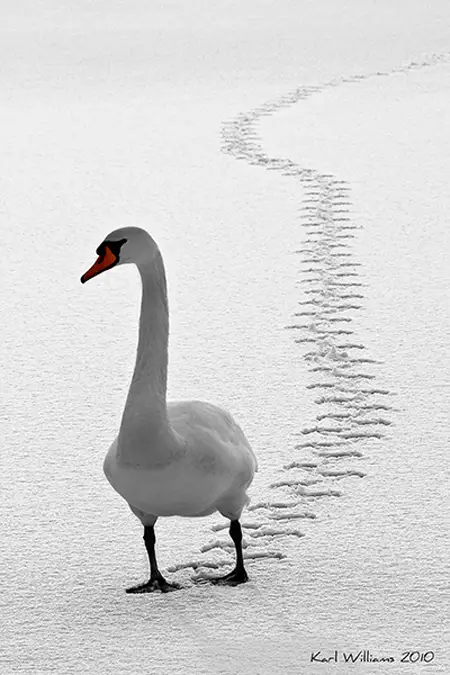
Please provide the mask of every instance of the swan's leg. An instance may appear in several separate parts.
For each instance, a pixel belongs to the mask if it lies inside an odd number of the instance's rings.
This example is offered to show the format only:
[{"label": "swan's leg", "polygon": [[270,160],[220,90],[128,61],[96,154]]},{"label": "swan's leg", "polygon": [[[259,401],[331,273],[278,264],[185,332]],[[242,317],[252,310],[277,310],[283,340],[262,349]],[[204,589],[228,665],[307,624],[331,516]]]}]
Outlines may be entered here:
[{"label": "swan's leg", "polygon": [[239,520],[231,520],[230,524],[229,533],[236,547],[236,564],[234,569],[227,575],[220,577],[212,578],[210,582],[217,584],[236,585],[248,581],[248,576],[244,567],[242,549],[242,532]]},{"label": "swan's leg", "polygon": [[150,564],[150,579],[145,583],[126,589],[126,593],[143,593],[152,592],[158,590],[162,592],[168,592],[180,588],[179,584],[171,584],[166,581],[159,570],[156,559],[155,550],[155,543],[156,539],[153,525],[149,526],[144,526],[144,540]]}]

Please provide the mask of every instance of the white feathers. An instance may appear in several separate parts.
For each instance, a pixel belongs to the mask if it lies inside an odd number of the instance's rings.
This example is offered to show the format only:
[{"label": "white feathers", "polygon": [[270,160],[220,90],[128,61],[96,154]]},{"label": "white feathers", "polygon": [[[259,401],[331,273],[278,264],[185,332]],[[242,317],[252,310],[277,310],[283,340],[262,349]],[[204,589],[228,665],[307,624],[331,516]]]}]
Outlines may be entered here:
[{"label": "white feathers", "polygon": [[[154,241],[137,228],[123,228],[106,237],[109,241],[124,237],[128,240],[122,249],[127,252],[126,262],[136,262],[141,275],[143,289],[136,364],[118,436],[109,449],[104,464],[105,474],[113,487],[128,503],[144,524],[149,524],[159,516],[205,516],[217,510],[230,519],[238,518],[248,500],[246,491],[257,469],[256,458],[243,432],[228,412],[217,406],[199,401],[185,401],[166,403],[168,315],[165,275],[161,256]],[[135,261],[129,256],[131,251],[140,251]],[[135,237],[139,244],[135,246]]]}]

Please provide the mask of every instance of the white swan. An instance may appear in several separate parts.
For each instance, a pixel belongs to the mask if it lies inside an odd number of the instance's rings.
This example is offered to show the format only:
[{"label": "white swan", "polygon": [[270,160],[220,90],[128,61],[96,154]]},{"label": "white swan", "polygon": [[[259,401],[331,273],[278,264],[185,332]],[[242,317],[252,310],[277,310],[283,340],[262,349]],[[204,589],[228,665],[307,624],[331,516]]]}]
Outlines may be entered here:
[{"label": "white swan", "polygon": [[256,458],[243,432],[228,412],[219,407],[199,401],[185,401],[166,403],[168,336],[168,309],[165,272],[161,254],[156,243],[146,231],[135,227],[126,227],[111,232],[97,249],[98,259],[81,278],[82,283],[104,271],[120,264],[136,263],[142,282],[142,298],[136,363],[123,414],[120,429],[105,458],[104,471],[111,485],[127,502],[144,527],[144,540],[150,563],[150,580],[126,591],[132,593],[151,592],[158,589],[164,592],[180,587],[165,581],[156,563],[154,525],[158,517],[175,515],[188,517],[205,516],[218,511],[231,521],[229,531],[236,548],[236,565],[232,572],[223,577],[213,578],[213,582],[234,585],[247,581],[242,555],[240,515],[248,500],[246,491],[257,469]]}]

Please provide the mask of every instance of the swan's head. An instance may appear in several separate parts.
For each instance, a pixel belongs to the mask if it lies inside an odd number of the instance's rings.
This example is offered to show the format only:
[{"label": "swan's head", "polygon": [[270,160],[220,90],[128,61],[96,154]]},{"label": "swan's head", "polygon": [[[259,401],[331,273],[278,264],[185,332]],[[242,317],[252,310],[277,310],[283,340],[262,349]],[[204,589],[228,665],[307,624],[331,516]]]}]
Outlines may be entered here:
[{"label": "swan's head", "polygon": [[115,230],[108,235],[98,247],[96,251],[98,258],[92,266],[81,278],[81,282],[84,283],[95,276],[117,265],[129,263],[134,263],[138,265],[152,259],[154,253],[158,250],[155,242],[145,230],[135,227],[128,227]]}]

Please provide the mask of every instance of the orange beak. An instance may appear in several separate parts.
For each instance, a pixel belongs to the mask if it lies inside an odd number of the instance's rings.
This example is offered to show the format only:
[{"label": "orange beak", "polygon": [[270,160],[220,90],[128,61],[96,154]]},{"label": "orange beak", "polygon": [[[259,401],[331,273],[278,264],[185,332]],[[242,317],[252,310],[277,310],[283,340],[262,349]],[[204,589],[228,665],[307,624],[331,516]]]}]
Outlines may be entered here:
[{"label": "orange beak", "polygon": [[99,257],[89,270],[81,277],[81,283],[84,283],[90,279],[96,276],[102,272],[113,267],[116,263],[118,259],[108,246],[105,246],[104,250],[104,254]]}]

